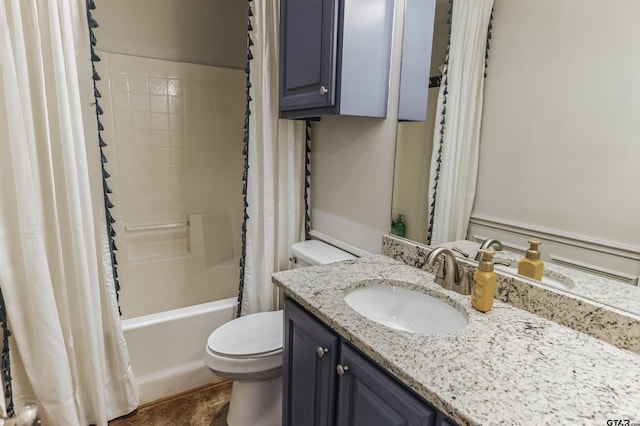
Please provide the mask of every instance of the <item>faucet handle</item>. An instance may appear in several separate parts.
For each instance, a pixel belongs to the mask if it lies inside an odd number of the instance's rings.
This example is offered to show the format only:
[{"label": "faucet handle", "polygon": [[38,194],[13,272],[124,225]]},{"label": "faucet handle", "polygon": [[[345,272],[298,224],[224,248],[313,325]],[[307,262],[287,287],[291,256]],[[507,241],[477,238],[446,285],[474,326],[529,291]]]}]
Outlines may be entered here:
[{"label": "faucet handle", "polygon": [[442,285],[444,282],[446,274],[445,263],[444,259],[441,259],[436,265],[436,269],[434,281],[436,283]]},{"label": "faucet handle", "polygon": [[454,246],[451,250],[456,252],[460,254],[466,258],[468,258],[471,256],[467,252],[459,248],[455,247]]},{"label": "faucet handle", "polygon": [[460,294],[465,295],[470,295],[472,291],[473,283],[473,275],[475,271],[474,269],[468,269],[461,265],[459,266],[460,272],[460,282],[456,284],[456,288],[454,290]]}]

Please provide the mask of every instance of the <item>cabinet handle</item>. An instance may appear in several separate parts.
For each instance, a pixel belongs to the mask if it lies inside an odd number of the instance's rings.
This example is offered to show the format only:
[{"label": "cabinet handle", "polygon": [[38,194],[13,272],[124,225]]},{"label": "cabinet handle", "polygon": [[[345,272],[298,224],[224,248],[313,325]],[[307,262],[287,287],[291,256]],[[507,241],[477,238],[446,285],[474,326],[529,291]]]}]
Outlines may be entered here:
[{"label": "cabinet handle", "polygon": [[321,86],[319,91],[320,95],[324,95],[324,94],[328,93],[328,89],[326,87],[322,86]]},{"label": "cabinet handle", "polygon": [[343,376],[349,369],[348,366],[344,365],[345,366],[338,364],[336,368],[337,373],[339,376]]},{"label": "cabinet handle", "polygon": [[328,353],[329,350],[326,348],[318,347],[316,350],[317,355],[319,358],[323,358],[326,353]]}]

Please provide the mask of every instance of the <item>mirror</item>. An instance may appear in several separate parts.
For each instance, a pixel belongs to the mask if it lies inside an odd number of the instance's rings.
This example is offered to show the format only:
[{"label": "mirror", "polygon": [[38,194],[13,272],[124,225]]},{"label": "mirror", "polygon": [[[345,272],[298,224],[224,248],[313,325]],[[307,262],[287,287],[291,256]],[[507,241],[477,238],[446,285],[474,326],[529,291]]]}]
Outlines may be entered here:
[{"label": "mirror", "polygon": [[[392,209],[392,218],[396,221],[401,214],[401,220],[405,225],[405,235],[400,235],[410,240],[426,244],[428,227],[428,204],[430,163],[433,144],[433,135],[439,85],[431,85],[428,92],[427,113],[425,121],[407,121],[398,123],[396,137],[396,152]],[[440,76],[439,67],[444,63],[448,39],[449,24],[448,19],[449,0],[436,0],[436,4],[430,73],[432,79]]]},{"label": "mirror", "polygon": [[[640,179],[640,149],[636,140],[640,130],[640,123],[635,115],[640,108],[640,50],[634,42],[640,34],[631,17],[640,12],[640,4],[631,0],[616,0],[609,2],[566,0],[560,2],[528,0],[518,2],[496,0],[484,98],[477,191],[467,238],[476,241],[491,237],[499,239],[516,252],[525,248],[530,236],[543,239],[542,254],[551,260],[612,277],[611,286],[628,286],[623,281],[633,282],[640,272],[639,222],[640,198],[634,186]],[[429,172],[438,87],[429,90],[428,119],[423,123],[398,123],[392,216],[403,215],[408,239],[425,244],[427,235]],[[438,66],[443,63],[448,34],[447,13],[449,1],[439,0],[437,4],[431,75],[438,76]],[[632,288],[631,294],[640,303],[640,288]]]}]

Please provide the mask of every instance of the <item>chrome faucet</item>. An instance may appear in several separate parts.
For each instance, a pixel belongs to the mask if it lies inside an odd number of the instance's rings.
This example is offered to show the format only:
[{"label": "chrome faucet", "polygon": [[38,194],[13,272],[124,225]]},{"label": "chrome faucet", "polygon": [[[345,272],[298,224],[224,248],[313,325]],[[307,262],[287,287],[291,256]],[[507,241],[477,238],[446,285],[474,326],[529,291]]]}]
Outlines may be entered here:
[{"label": "chrome faucet", "polygon": [[469,272],[458,266],[454,253],[450,249],[443,247],[437,247],[431,252],[427,258],[427,265],[434,266],[438,258],[443,256],[444,260],[439,266],[436,271],[436,277],[434,281],[439,284],[445,289],[455,291],[460,294],[467,295],[471,294],[471,284]]},{"label": "chrome faucet", "polygon": [[[499,240],[492,238],[487,238],[481,245],[479,249],[487,249],[492,247],[496,250],[494,251],[499,251],[503,250],[503,248],[502,244]],[[481,255],[482,254],[478,251],[475,257],[475,261],[480,261]]]}]

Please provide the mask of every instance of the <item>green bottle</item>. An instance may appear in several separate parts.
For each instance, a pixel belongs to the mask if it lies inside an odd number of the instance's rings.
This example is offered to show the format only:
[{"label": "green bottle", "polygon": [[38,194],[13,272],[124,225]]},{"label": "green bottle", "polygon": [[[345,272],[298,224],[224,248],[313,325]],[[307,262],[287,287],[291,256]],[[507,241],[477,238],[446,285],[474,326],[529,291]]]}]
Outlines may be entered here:
[{"label": "green bottle", "polygon": [[397,220],[394,221],[392,217],[391,224],[391,234],[402,237],[405,237],[406,233],[406,225],[403,220],[403,216],[399,215]]}]

